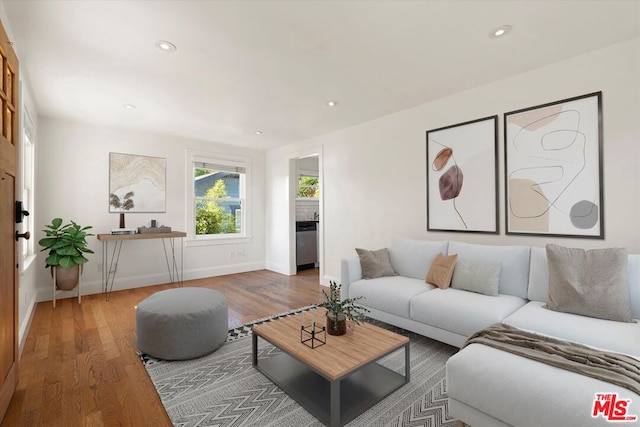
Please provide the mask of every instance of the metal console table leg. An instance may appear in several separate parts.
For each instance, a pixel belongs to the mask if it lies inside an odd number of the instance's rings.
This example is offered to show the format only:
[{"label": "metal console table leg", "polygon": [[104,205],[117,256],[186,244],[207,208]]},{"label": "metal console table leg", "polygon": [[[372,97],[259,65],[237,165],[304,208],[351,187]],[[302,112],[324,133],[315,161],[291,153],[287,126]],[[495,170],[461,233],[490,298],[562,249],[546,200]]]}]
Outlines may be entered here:
[{"label": "metal console table leg", "polygon": [[[126,235],[98,234],[98,240],[102,241],[102,258],[103,262],[102,275],[102,290],[108,302],[110,295],[113,289],[116,271],[122,248],[123,240],[135,240],[162,239],[163,246],[170,282],[174,283],[178,282],[180,287],[182,287],[184,267],[184,245],[180,241],[180,263],[176,257],[176,245],[175,238],[183,239],[187,233],[175,231],[167,233],[141,234]],[[113,248],[110,253],[109,242],[114,242]],[[169,240],[168,244],[164,240]]]},{"label": "metal console table leg", "polygon": [[114,242],[113,251],[109,260],[108,246],[108,241],[103,241],[103,291],[106,295],[106,299],[108,302],[112,291],[114,283],[116,270],[120,256],[122,245],[122,241],[120,240]]}]

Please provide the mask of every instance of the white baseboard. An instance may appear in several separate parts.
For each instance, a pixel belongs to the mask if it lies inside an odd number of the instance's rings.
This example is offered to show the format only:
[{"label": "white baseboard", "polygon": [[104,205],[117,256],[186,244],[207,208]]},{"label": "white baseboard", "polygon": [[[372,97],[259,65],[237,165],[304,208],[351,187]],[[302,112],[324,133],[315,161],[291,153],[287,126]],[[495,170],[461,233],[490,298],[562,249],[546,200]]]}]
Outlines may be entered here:
[{"label": "white baseboard", "polygon": [[341,279],[338,277],[330,276],[325,274],[322,279],[321,282],[322,285],[327,287],[330,286],[330,281],[333,281],[339,284]]},{"label": "white baseboard", "polygon": [[25,316],[19,329],[19,358],[21,357],[26,341],[27,336],[35,313],[35,308],[37,303],[36,298],[31,298],[31,300],[28,304],[26,311]]},{"label": "white baseboard", "polygon": [[[184,271],[183,280],[191,280],[230,274],[240,273],[265,269],[264,263],[260,262],[253,262],[249,263],[241,263],[217,267],[205,268]],[[167,272],[155,274],[134,276],[122,278],[116,277],[113,285],[112,292],[120,290],[130,289],[160,284],[169,283]],[[103,293],[102,281],[81,282],[82,296]],[[41,288],[37,289],[37,293],[36,302],[53,301],[53,291],[51,285],[46,288]],[[56,297],[57,300],[67,298],[77,298],[77,290],[76,289],[66,292],[59,292]]]},{"label": "white baseboard", "polygon": [[190,280],[223,275],[240,273],[265,269],[264,262],[250,262],[246,263],[240,263],[215,267],[195,269],[187,271],[185,271],[184,280]]},{"label": "white baseboard", "polygon": [[272,263],[273,262],[267,262],[265,268],[270,271],[285,275],[294,275],[297,273],[295,272],[290,272],[289,269],[288,265]]}]

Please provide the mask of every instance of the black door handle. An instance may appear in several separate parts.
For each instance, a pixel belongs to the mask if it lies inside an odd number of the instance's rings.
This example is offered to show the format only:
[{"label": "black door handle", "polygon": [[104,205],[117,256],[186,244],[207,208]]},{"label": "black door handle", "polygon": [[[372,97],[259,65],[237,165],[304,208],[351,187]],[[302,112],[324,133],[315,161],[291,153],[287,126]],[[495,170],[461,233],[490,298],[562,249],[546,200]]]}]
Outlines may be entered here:
[{"label": "black door handle", "polygon": [[20,238],[24,238],[25,240],[29,240],[30,238],[30,232],[28,231],[24,233],[20,233],[17,231],[16,230],[15,237],[16,241],[20,240],[18,239]]},{"label": "black door handle", "polygon": [[23,209],[23,202],[21,201],[16,201],[15,204],[15,222],[18,223],[22,223],[24,215],[25,216],[29,216],[29,212],[28,211]]}]

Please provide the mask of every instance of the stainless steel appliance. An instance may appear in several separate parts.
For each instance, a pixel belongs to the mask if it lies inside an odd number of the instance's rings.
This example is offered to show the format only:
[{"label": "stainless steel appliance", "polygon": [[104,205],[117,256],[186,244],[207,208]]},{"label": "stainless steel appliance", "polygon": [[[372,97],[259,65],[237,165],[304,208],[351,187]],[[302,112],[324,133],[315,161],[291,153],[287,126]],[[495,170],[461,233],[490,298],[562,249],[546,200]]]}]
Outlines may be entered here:
[{"label": "stainless steel appliance", "polygon": [[307,268],[314,268],[318,260],[317,251],[317,221],[296,221],[296,265],[298,271]]}]

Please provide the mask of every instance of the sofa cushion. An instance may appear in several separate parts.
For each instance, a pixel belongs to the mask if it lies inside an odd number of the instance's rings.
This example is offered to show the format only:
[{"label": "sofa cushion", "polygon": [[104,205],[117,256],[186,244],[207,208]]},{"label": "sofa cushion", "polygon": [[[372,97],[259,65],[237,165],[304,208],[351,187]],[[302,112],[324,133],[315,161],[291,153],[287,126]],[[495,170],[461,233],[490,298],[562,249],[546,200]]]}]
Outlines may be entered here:
[{"label": "sofa cushion", "polygon": [[[548,263],[545,248],[533,247],[531,250],[531,260],[528,299],[535,301],[539,301],[546,302],[549,290],[549,278]],[[628,278],[630,289],[632,317],[635,319],[640,319],[640,254],[630,254],[628,257]]]},{"label": "sofa cushion", "polygon": [[[522,427],[560,426],[567,427],[600,427],[617,423],[608,424],[602,417],[592,417],[593,406],[596,393],[618,393],[618,399],[631,399],[630,414],[638,415],[638,404],[640,396],[624,388],[582,375],[538,362],[480,344],[473,344],[449,358],[446,365],[447,375],[446,380],[448,396],[510,425]],[[622,425],[636,425],[624,423]]]},{"label": "sofa cushion", "polygon": [[547,308],[558,311],[605,319],[627,322],[631,321],[631,305],[628,279],[627,250],[622,248],[591,249],[569,248],[549,243],[546,247],[549,269],[549,295],[547,299]]},{"label": "sofa cushion", "polygon": [[534,301],[547,301],[549,289],[549,274],[547,257],[545,248],[537,247],[532,247],[530,255],[530,271],[529,276],[528,299]]},{"label": "sofa cushion", "polygon": [[447,253],[448,241],[438,241],[418,240],[399,238],[391,240],[389,247],[389,255],[391,264],[398,275],[418,279],[424,281],[428,270],[435,258],[440,253]]},{"label": "sofa cushion", "polygon": [[458,262],[463,259],[477,262],[498,263],[502,264],[500,278],[499,293],[516,296],[522,298],[527,298],[527,291],[529,272],[530,248],[525,246],[505,246],[483,245],[466,243],[451,241],[448,248],[449,254],[458,253]]},{"label": "sofa cushion", "polygon": [[453,276],[451,287],[458,289],[479,293],[490,296],[498,296],[499,292],[499,287],[501,264],[497,263],[481,263],[465,260],[461,260],[456,266]]},{"label": "sofa cushion", "polygon": [[447,256],[441,253],[436,256],[436,257],[428,271],[425,282],[438,286],[441,289],[447,289],[450,285],[457,259],[457,254]]},{"label": "sofa cushion", "polygon": [[499,322],[526,303],[524,299],[510,295],[488,296],[456,289],[449,288],[444,290],[436,289],[413,297],[410,304],[410,311],[411,319],[461,335],[468,336],[494,323]]},{"label": "sofa cushion", "polygon": [[397,275],[390,263],[387,248],[380,249],[374,251],[357,248],[355,250],[359,257],[362,271],[364,279],[374,279],[380,277]]},{"label": "sofa cushion", "polygon": [[424,279],[419,280],[402,276],[396,276],[392,277],[383,277],[371,280],[361,280],[351,283],[349,287],[349,298],[361,296],[365,298],[358,302],[364,306],[373,308],[402,317],[409,318],[409,308],[410,300],[415,296],[425,292],[429,292],[437,287],[426,283],[425,284]]},{"label": "sofa cushion", "polygon": [[503,322],[519,328],[558,338],[577,342],[594,347],[606,350],[623,353],[640,358],[640,323],[630,323],[607,320],[567,313],[552,311],[543,307],[544,302],[532,301],[507,317]]}]

